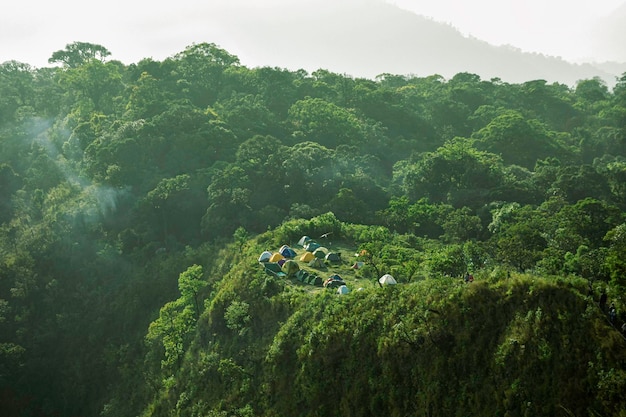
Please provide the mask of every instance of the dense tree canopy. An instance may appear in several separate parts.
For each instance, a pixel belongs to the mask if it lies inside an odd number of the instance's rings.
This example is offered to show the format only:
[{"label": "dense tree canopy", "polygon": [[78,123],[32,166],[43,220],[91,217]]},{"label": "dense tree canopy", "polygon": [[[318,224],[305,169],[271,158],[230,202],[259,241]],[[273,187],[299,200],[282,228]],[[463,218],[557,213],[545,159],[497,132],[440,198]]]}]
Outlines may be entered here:
[{"label": "dense tree canopy", "polygon": [[[613,326],[626,322],[626,73],[611,91],[600,79],[582,80],[573,86],[536,80],[517,85],[462,72],[451,79],[382,74],[372,81],[329,72],[244,67],[236,56],[211,43],[194,44],[162,61],[146,59],[132,65],[107,60],[111,53],[101,45],[77,41],[52,54],[49,62],[60,66],[36,69],[13,60],[0,64],[0,414],[4,416],[170,415],[457,415],[462,411],[474,415],[623,415],[626,374],[623,338],[594,306],[593,299],[606,291],[619,312]],[[352,277],[353,300],[311,290],[258,269],[257,252],[295,243],[305,233],[344,253],[339,269]],[[392,271],[402,288],[378,288],[378,277]],[[483,280],[470,290],[457,284],[468,270]],[[330,380],[341,395],[328,397]],[[546,369],[548,379],[532,383]]]}]

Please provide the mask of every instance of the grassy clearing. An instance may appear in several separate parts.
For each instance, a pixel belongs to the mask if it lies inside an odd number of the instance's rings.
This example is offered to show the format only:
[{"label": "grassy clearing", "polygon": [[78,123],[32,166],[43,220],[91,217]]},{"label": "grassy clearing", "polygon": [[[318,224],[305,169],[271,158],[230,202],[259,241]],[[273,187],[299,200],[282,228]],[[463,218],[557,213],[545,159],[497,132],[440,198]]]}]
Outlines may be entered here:
[{"label": "grassy clearing", "polygon": [[[358,270],[352,268],[357,259],[356,254],[357,248],[349,242],[338,241],[326,242],[326,247],[330,252],[341,253],[341,262],[334,262],[324,261],[324,268],[309,267],[308,262],[298,260],[306,252],[303,247],[296,245],[290,247],[297,252],[296,261],[301,269],[318,276],[325,280],[335,274],[340,276],[346,283],[351,292],[361,288],[365,288],[378,286],[377,281],[372,277],[366,277]],[[322,291],[332,291],[328,289],[299,282],[295,277],[285,278],[291,285],[300,287],[307,292],[312,293],[318,293]]]}]

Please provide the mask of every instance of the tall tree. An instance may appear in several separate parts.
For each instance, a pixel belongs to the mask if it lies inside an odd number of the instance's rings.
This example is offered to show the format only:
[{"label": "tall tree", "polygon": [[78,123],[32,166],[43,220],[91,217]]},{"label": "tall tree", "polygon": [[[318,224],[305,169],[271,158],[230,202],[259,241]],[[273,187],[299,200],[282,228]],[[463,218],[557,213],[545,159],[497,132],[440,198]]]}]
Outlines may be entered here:
[{"label": "tall tree", "polygon": [[511,110],[499,115],[486,126],[472,136],[477,139],[476,147],[500,155],[506,164],[516,164],[532,170],[536,160],[551,157],[569,156],[567,151],[556,141],[557,134],[548,130],[545,125],[536,120],[528,120],[519,112]]},{"label": "tall tree", "polygon": [[4,125],[15,120],[16,113],[20,107],[34,105],[34,90],[35,85],[34,80],[34,73],[30,66],[16,61],[8,61],[0,64],[0,126]]},{"label": "tall tree", "polygon": [[298,141],[314,141],[326,147],[333,148],[343,144],[356,144],[362,141],[364,134],[363,124],[354,113],[347,109],[321,99],[313,98],[309,98],[295,102],[289,110],[289,121],[293,126],[294,134]]},{"label": "tall tree", "polygon": [[75,42],[66,45],[65,49],[56,51],[52,55],[48,60],[49,63],[60,63],[69,68],[75,68],[80,66],[93,60],[97,60],[102,62],[111,54],[109,50],[103,46],[85,42]]},{"label": "tall tree", "polygon": [[449,203],[456,207],[468,206],[473,207],[478,207],[489,201],[489,192],[502,183],[502,161],[495,154],[475,149],[471,140],[464,138],[455,138],[433,152],[423,154],[416,163],[408,169],[404,181],[404,191],[413,201],[423,196],[428,197],[434,203]]},{"label": "tall tree", "polygon": [[240,65],[239,59],[213,43],[201,43],[189,45],[184,51],[174,55],[173,60],[177,65],[177,71],[179,74],[179,80],[178,84],[183,88],[183,94],[189,98],[193,104],[201,108],[204,108],[214,103],[218,96],[221,90],[223,81],[223,73],[227,68]]}]

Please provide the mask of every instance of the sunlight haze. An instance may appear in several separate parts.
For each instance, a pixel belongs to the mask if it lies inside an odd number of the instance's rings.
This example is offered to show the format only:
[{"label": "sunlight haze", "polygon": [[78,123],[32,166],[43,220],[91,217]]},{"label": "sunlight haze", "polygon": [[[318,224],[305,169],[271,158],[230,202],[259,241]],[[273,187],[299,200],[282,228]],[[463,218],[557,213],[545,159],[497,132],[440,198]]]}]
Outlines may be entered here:
[{"label": "sunlight haze", "polygon": [[[132,2],[114,0],[85,7],[85,3],[74,0],[51,2],[40,0],[25,0],[21,2],[4,2],[0,8],[0,62],[15,60],[39,67],[48,66],[47,60],[53,52],[72,42],[79,41],[101,44],[112,52],[111,58],[130,63],[149,57],[163,59],[182,50],[191,43],[214,42],[236,54],[245,50],[245,40],[230,32],[228,25],[218,23],[237,18],[236,10],[249,12],[250,8],[269,9],[280,18],[282,6],[289,5],[291,9],[313,4],[320,7],[347,2],[357,3],[365,7],[370,3],[383,0],[307,0],[296,3],[284,0],[255,1],[245,0],[204,2],[189,0],[170,2],[141,0]],[[573,62],[583,61],[625,60],[619,40],[614,43],[602,41],[594,33],[601,21],[625,3],[621,0],[573,1],[561,0],[534,0],[528,1],[482,0],[470,2],[458,0],[387,0],[386,2],[456,28],[463,34],[497,45],[509,45],[527,52],[534,52],[559,57]],[[243,64],[264,65],[257,59],[239,56]],[[267,28],[288,38],[290,33],[282,33],[280,27]],[[220,17],[219,10],[228,10],[230,15]]]}]

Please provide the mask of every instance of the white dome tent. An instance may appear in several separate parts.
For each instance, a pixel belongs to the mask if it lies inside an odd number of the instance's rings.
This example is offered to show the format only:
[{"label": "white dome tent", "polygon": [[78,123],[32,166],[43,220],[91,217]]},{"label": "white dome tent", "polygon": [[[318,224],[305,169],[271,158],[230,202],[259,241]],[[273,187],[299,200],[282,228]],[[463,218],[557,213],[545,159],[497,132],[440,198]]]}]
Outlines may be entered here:
[{"label": "white dome tent", "polygon": [[397,282],[394,277],[389,274],[385,274],[378,279],[379,283],[384,286],[385,285],[393,285],[397,284]]},{"label": "white dome tent", "polygon": [[337,293],[341,295],[344,295],[349,293],[350,292],[349,289],[346,285],[342,285],[337,288]]}]

